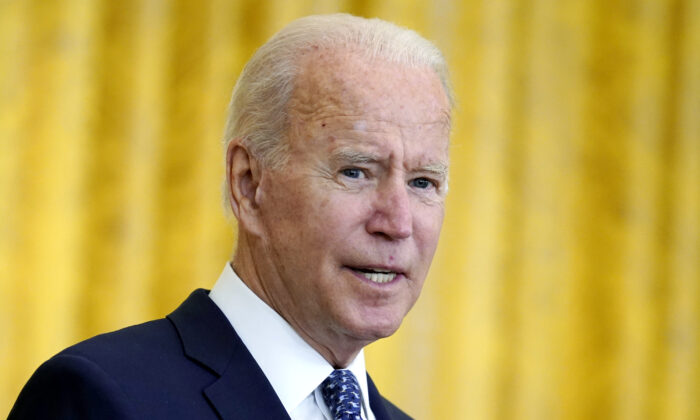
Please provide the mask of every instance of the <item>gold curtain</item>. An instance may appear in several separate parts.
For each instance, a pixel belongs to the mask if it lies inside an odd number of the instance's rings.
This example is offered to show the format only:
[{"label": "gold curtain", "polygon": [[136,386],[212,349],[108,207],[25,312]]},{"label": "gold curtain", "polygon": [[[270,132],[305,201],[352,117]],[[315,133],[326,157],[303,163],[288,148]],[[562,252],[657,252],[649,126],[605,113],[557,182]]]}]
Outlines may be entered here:
[{"label": "gold curtain", "polygon": [[143,0],[0,0],[0,413],[9,410],[22,385],[41,362],[65,347],[95,334],[168,314],[194,287],[211,287],[231,251],[234,236],[222,213],[219,195],[222,164],[220,141],[228,95],[241,68],[254,49],[290,20],[306,14],[339,11],[384,18],[415,29],[441,46],[450,63],[458,100],[454,121],[450,193],[440,246],[422,297],[396,336],[368,347],[368,368],[385,394],[418,419],[700,419],[700,0],[526,0],[522,1],[412,0],[197,1]]}]

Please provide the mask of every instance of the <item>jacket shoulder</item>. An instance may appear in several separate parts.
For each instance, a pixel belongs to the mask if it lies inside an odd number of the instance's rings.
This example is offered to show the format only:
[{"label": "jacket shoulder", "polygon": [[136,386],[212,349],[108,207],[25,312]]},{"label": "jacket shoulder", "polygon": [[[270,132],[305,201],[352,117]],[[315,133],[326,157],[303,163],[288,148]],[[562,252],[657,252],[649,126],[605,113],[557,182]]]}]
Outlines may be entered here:
[{"label": "jacket shoulder", "polygon": [[174,326],[166,319],[159,319],[141,324],[128,327],[115,331],[98,335],[69,347],[62,351],[56,356],[67,355],[81,356],[101,364],[123,366],[134,362],[133,357],[138,356],[145,358],[144,362],[153,357],[174,354],[182,355],[182,347]]},{"label": "jacket shoulder", "polygon": [[32,376],[21,392],[7,420],[48,418],[61,419],[84,419],[93,418],[116,419],[135,419],[133,409],[126,394],[117,382],[97,364],[84,357],[70,354],[59,354],[42,364]]},{"label": "jacket shoulder", "polygon": [[10,415],[10,420],[39,418],[76,419],[90,418],[121,419],[144,418],[154,419],[177,418],[208,418],[215,415],[201,391],[218,377],[210,368],[189,357],[186,352],[178,330],[171,319],[163,318],[93,337],[65,349],[47,361],[34,373],[21,392]]}]

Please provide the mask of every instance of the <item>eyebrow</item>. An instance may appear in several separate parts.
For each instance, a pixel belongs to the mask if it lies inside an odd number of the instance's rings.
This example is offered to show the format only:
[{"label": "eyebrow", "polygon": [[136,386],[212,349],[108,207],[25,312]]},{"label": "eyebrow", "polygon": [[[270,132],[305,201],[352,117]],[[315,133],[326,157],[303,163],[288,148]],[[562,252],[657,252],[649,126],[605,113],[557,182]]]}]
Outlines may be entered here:
[{"label": "eyebrow", "polygon": [[446,179],[448,172],[448,167],[446,164],[439,162],[435,163],[432,163],[422,167],[418,168],[418,172],[427,172]]},{"label": "eyebrow", "polygon": [[[360,151],[350,148],[342,148],[332,153],[333,160],[345,162],[351,164],[362,164],[375,163],[382,160],[378,155]],[[413,172],[426,172],[442,178],[446,180],[448,173],[448,167],[445,163],[439,162],[435,162],[415,169]]]},{"label": "eyebrow", "polygon": [[350,148],[340,148],[332,154],[333,160],[341,161],[353,164],[362,163],[372,163],[377,162],[381,160],[377,155],[369,153],[363,152]]}]

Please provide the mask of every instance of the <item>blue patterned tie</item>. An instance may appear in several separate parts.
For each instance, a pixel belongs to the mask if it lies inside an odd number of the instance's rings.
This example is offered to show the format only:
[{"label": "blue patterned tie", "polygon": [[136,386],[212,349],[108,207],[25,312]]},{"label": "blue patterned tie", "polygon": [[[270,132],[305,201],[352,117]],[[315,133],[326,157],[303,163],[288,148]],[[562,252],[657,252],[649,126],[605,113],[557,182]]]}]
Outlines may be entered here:
[{"label": "blue patterned tie", "polygon": [[321,385],[323,398],[330,410],[334,420],[361,420],[361,401],[360,397],[361,393],[359,385],[356,378],[350,370],[335,370],[325,379]]}]

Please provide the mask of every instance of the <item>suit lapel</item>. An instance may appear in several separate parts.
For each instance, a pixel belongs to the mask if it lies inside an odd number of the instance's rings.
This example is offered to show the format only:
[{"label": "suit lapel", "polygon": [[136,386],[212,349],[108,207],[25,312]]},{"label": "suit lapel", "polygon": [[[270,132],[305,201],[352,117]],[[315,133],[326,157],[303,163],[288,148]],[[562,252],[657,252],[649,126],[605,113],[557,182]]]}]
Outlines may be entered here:
[{"label": "suit lapel", "polygon": [[288,420],[288,415],[269,382],[226,318],[216,305],[209,299],[207,291],[199,288],[168,317],[175,326],[182,341],[185,353],[191,359],[205,366],[220,377],[202,391],[222,419],[229,420],[258,418]]},{"label": "suit lapel", "polygon": [[367,375],[367,379],[368,391],[370,403],[370,407],[374,415],[376,420],[391,420],[391,419],[384,404],[384,399],[379,393],[375,385],[369,375]]},{"label": "suit lapel", "polygon": [[245,347],[240,346],[234,355],[228,368],[218,381],[206,388],[204,392],[209,400],[215,408],[223,420],[245,419],[254,419],[259,418],[279,420],[289,420],[287,413],[272,387]]}]

